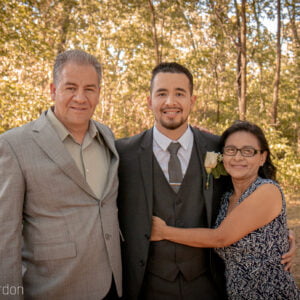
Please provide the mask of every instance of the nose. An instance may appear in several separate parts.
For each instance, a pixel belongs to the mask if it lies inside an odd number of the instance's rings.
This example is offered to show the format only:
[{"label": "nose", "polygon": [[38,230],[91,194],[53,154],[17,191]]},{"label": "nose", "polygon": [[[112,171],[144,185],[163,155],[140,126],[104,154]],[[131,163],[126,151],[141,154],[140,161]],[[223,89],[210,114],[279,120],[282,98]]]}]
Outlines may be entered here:
[{"label": "nose", "polygon": [[168,95],[168,98],[167,96],[165,104],[168,105],[173,105],[175,102],[175,97],[172,95]]},{"label": "nose", "polygon": [[83,89],[78,89],[74,95],[73,98],[73,100],[79,103],[84,103],[86,100],[86,96]]},{"label": "nose", "polygon": [[235,156],[233,157],[236,159],[243,159],[243,157],[241,153],[241,150],[239,149],[237,149],[237,152]]}]

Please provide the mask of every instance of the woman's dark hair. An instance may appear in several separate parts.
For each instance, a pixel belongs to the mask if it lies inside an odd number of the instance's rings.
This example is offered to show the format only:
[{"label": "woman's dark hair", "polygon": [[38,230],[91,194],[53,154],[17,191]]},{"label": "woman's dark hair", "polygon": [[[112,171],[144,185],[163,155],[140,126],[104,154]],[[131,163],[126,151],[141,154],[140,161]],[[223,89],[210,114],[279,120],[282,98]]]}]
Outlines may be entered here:
[{"label": "woman's dark hair", "polygon": [[271,155],[268,143],[262,129],[258,126],[250,122],[246,121],[236,121],[235,123],[225,130],[221,136],[220,142],[222,150],[226,141],[229,136],[236,132],[242,131],[250,133],[256,137],[260,145],[261,150],[266,151],[267,155],[264,165],[260,167],[258,173],[260,177],[270,179],[276,180],[276,168],[273,164],[271,159]]}]

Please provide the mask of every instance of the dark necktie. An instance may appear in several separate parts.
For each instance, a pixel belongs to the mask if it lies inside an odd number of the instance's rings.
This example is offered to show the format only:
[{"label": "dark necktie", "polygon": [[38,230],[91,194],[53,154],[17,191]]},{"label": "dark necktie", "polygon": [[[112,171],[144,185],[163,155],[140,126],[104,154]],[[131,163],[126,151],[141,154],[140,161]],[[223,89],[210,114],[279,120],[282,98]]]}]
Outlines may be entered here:
[{"label": "dark necktie", "polygon": [[170,159],[168,164],[169,182],[174,191],[177,192],[180,188],[181,183],[183,178],[181,166],[177,153],[180,147],[181,147],[180,143],[175,143],[171,142],[167,149],[170,153]]}]

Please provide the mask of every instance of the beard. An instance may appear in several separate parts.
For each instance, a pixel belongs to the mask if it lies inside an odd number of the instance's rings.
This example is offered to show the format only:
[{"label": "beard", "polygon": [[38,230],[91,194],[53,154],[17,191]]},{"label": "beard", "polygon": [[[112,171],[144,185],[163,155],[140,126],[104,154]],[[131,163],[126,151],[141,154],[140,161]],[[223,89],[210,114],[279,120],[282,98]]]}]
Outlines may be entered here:
[{"label": "beard", "polygon": [[156,121],[164,128],[170,130],[175,130],[180,127],[187,122],[187,118],[182,118],[179,120],[175,120],[173,119],[169,120],[165,120],[161,118],[160,119]]}]

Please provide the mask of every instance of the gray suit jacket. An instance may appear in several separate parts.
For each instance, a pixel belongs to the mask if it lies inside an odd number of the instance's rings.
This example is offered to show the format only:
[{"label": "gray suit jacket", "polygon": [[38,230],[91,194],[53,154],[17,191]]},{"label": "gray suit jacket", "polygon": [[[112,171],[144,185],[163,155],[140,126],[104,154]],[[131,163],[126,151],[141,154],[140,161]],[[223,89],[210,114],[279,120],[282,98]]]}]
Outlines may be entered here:
[{"label": "gray suit jacket", "polygon": [[[110,151],[110,167],[107,183],[101,200],[96,197],[75,164],[46,117],[44,112],[39,119],[23,126],[9,131],[0,136],[0,286],[24,287],[25,298],[34,299],[100,299],[105,296],[110,286],[112,270],[118,293],[121,296],[121,266],[119,232],[116,201],[118,185],[117,172],[119,160],[114,144],[114,138],[112,132],[105,126],[95,122],[100,134]],[[22,278],[22,264],[26,270]],[[21,294],[20,287],[17,293]],[[0,299],[4,296],[0,293]]]}]

